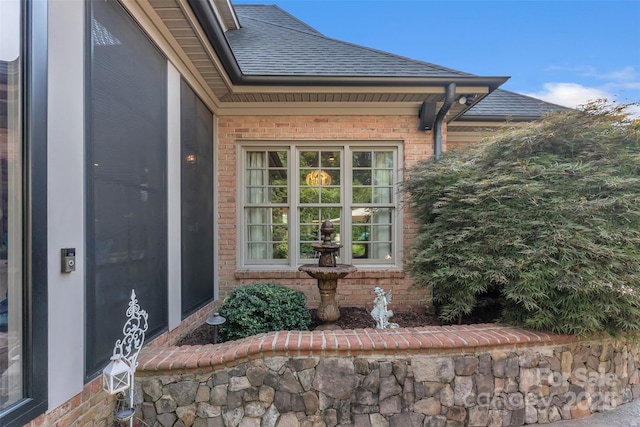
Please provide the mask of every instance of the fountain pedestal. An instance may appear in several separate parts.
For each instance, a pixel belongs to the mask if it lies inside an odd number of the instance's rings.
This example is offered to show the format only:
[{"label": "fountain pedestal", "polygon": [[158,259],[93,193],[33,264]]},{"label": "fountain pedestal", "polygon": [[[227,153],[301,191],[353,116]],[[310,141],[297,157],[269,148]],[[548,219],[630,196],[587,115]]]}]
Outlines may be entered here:
[{"label": "fountain pedestal", "polygon": [[303,271],[313,278],[317,279],[321,301],[316,316],[327,325],[336,321],[340,318],[340,314],[339,307],[335,298],[338,280],[357,270],[353,265],[341,264],[336,264],[336,252],[343,246],[332,242],[330,237],[334,230],[333,224],[327,220],[321,225],[322,242],[313,244],[314,249],[320,254],[318,264],[306,264],[299,267],[299,271]]},{"label": "fountain pedestal", "polygon": [[338,264],[334,267],[323,267],[311,264],[299,266],[299,270],[304,272],[316,279],[320,295],[321,301],[316,314],[319,319],[325,323],[332,323],[336,321],[340,318],[340,313],[338,304],[335,298],[338,282],[338,280],[345,277],[350,273],[357,271],[355,266],[343,264]]}]

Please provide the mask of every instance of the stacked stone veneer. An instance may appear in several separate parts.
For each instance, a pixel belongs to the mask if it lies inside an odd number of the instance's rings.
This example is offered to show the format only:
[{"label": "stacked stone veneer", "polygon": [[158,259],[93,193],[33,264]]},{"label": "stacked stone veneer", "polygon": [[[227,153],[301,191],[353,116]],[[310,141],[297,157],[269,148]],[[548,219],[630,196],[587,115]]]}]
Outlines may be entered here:
[{"label": "stacked stone veneer", "polygon": [[639,373],[639,344],[611,340],[581,341],[574,337],[537,333],[492,325],[475,325],[456,327],[404,328],[393,330],[377,330],[293,332],[274,332],[230,343],[192,347],[152,347],[144,349],[137,377],[139,403],[138,416],[148,424],[166,427],[287,427],[292,426],[325,427],[506,426],[542,423],[587,416],[593,412],[607,410],[640,396]]}]

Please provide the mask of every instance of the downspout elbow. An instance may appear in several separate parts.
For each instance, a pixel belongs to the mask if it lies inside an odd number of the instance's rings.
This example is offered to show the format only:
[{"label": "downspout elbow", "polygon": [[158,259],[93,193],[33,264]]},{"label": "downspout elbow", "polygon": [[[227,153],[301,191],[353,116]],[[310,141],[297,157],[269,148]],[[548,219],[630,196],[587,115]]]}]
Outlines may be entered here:
[{"label": "downspout elbow", "polygon": [[445,100],[441,108],[437,114],[434,125],[434,139],[433,148],[434,156],[436,160],[440,159],[442,152],[443,122],[453,103],[455,97],[456,87],[456,83],[450,83],[446,89],[446,93]]}]

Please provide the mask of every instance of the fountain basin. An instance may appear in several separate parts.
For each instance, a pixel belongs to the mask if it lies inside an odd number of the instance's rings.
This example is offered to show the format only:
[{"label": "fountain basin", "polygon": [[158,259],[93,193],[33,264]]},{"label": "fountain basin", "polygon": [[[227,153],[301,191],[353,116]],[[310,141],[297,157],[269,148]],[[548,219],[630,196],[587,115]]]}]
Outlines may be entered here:
[{"label": "fountain basin", "polygon": [[316,316],[325,324],[330,324],[336,321],[340,318],[340,314],[339,307],[335,299],[338,280],[357,270],[353,265],[341,264],[337,264],[331,267],[315,265],[316,264],[306,264],[299,267],[299,270],[306,273],[317,280],[317,284],[320,294],[320,304],[316,312]]},{"label": "fountain basin", "polygon": [[342,264],[338,264],[334,267],[329,267],[319,266],[315,264],[306,264],[299,267],[299,271],[305,272],[312,277],[317,279],[332,280],[337,280],[345,277],[351,273],[357,271],[357,268],[352,265]]}]

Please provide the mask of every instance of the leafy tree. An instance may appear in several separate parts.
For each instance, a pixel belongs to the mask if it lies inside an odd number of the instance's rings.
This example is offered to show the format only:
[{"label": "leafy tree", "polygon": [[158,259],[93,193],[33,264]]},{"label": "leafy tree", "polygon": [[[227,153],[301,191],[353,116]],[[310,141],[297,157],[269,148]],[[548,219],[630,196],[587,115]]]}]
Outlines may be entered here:
[{"label": "leafy tree", "polygon": [[630,332],[640,330],[640,125],[626,115],[627,106],[598,101],[581,109],[552,114],[541,121],[503,131],[491,140],[460,151],[446,153],[439,161],[427,160],[410,170],[406,187],[414,214],[421,225],[407,266],[417,287],[433,287],[433,298],[445,320],[455,321],[478,306],[479,297],[489,292],[498,293],[502,305],[501,322],[535,329],[577,334]]}]

